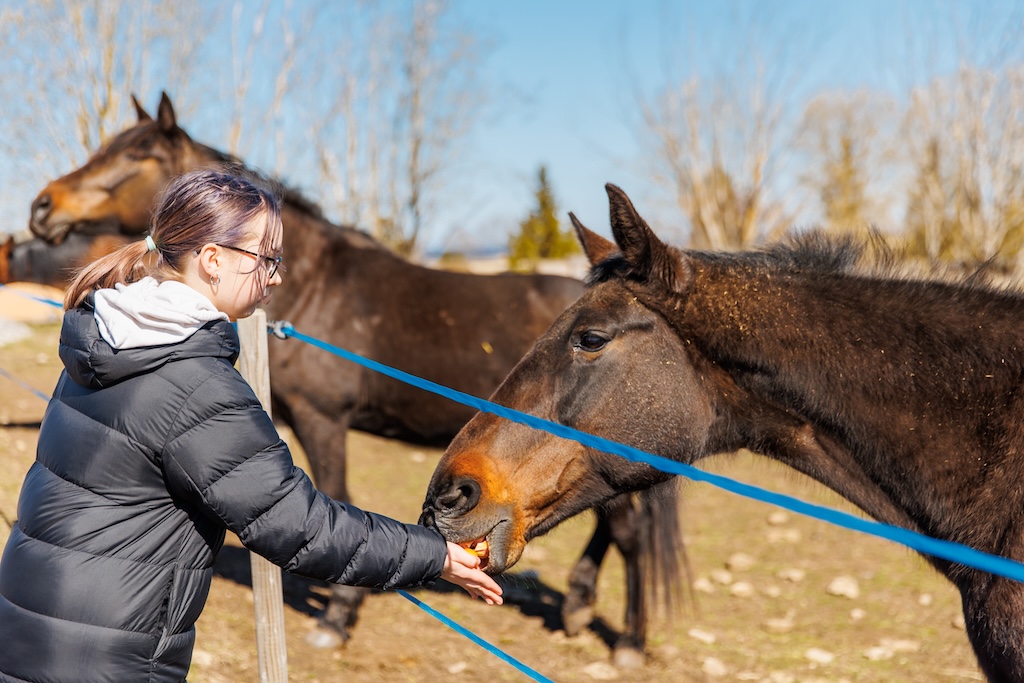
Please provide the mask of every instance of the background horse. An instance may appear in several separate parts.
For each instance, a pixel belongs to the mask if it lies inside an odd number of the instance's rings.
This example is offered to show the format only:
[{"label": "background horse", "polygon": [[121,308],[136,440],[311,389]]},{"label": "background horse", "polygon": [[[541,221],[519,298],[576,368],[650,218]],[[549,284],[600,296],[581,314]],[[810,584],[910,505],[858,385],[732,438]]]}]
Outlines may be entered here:
[{"label": "background horse", "polygon": [[13,235],[0,244],[0,284],[15,282],[30,282],[64,288],[78,268],[117,249],[129,241],[128,237],[117,234],[101,234],[71,233],[58,245],[53,245],[38,237],[18,242]]},{"label": "background horse", "polygon": [[[557,276],[508,274],[484,276],[427,269],[401,259],[365,233],[328,222],[316,207],[295,193],[286,190],[282,210],[287,274],[268,307],[269,318],[291,321],[297,330],[455,389],[486,397],[561,311],[582,293],[582,282]],[[269,347],[274,418],[289,424],[306,452],[316,484],[330,496],[348,501],[345,460],[346,430],[351,428],[422,444],[444,445],[474,413],[469,408],[373,372],[300,342],[272,339]],[[138,240],[145,232],[157,195],[173,175],[195,168],[241,163],[235,158],[194,141],[178,124],[170,99],[163,93],[155,120],[135,101],[139,122],[107,142],[83,167],[49,183],[32,204],[30,229],[39,237],[66,245],[82,230],[117,230]],[[590,622],[599,565],[610,543],[618,544],[627,566],[627,628],[616,657],[629,663],[643,646],[646,613],[643,590],[644,576],[660,576],[671,593],[678,576],[677,549],[680,545],[675,491],[669,489],[635,502],[627,496],[611,502],[599,515],[596,533],[573,572],[563,620],[571,634]],[[347,638],[364,590],[336,586],[321,623]]]},{"label": "background horse", "polygon": [[[713,453],[747,448],[787,464],[832,488],[880,521],[1019,561],[1024,559],[1024,296],[970,282],[923,280],[857,268],[861,252],[852,242],[830,243],[819,236],[755,253],[721,254],[678,250],[660,242],[620,189],[608,185],[614,245],[572,219],[593,267],[587,294],[561,315],[493,395],[498,403],[688,464]],[[488,541],[488,571],[501,572],[516,563],[527,541],[583,509],[666,478],[662,472],[482,413],[461,430],[440,461],[427,492],[422,521],[435,524],[452,542]],[[984,672],[994,681],[1024,681],[1024,584],[930,556],[928,560],[960,590],[968,635]]]}]

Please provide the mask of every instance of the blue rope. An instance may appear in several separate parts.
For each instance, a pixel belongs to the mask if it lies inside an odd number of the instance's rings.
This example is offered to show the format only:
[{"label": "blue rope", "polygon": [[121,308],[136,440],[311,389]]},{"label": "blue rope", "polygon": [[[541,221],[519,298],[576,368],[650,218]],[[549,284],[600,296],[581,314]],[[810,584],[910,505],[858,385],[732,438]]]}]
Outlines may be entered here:
[{"label": "blue rope", "polygon": [[30,385],[22,380],[12,375],[1,367],[0,368],[0,376],[4,377],[45,401],[49,401],[50,397]]},{"label": "blue rope", "polygon": [[[29,294],[16,289],[10,289],[13,293],[24,298],[28,299],[51,306],[59,308],[63,308],[63,303],[58,302],[50,299]],[[6,285],[0,282],[0,287],[5,287]]]},{"label": "blue rope", "polygon": [[551,679],[546,677],[520,662],[481,638],[474,633],[466,629],[443,614],[434,609],[403,590],[397,592],[435,618],[520,671],[536,681],[544,683],[552,683]]},{"label": "blue rope", "polygon": [[658,456],[563,425],[520,412],[415,376],[298,332],[288,323],[278,322],[269,329],[278,337],[293,337],[385,375],[485,412],[574,441],[591,448],[623,457],[633,462],[644,463],[662,471],[709,484],[744,497],[774,505],[839,526],[899,543],[922,553],[979,569],[1024,583],[1024,564],[999,556],[983,552],[962,544],[934,538],[900,527],[864,519],[848,513],[756,487],[679,462]]},{"label": "blue rope", "polygon": [[[449,618],[405,591],[399,589],[398,593],[415,604],[427,613],[475,643],[484,649],[540,683],[553,683],[550,679],[537,672],[489,643]],[[33,393],[45,401],[49,401],[49,397],[8,373],[0,366],[0,374]],[[30,297],[45,303],[62,307],[63,305],[49,300]]]}]

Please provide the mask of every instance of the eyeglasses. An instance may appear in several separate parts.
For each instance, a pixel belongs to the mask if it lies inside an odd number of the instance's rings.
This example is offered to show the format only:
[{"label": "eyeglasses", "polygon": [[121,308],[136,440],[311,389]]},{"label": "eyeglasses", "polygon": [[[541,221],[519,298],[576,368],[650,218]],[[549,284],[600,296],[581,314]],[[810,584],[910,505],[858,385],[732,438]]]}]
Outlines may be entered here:
[{"label": "eyeglasses", "polygon": [[279,269],[286,270],[283,266],[283,256],[270,257],[245,249],[233,246],[218,243],[217,246],[246,254],[252,256],[258,260],[265,261],[268,269],[268,280],[273,278]]}]

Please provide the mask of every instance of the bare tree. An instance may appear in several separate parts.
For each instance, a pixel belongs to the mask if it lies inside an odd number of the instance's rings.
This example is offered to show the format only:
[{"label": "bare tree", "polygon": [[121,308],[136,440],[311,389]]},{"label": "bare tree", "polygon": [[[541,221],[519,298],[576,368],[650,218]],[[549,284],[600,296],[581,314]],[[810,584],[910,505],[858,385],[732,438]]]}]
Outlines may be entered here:
[{"label": "bare tree", "polygon": [[793,85],[794,73],[783,71],[783,52],[800,49],[795,42],[787,45],[763,45],[759,38],[764,19],[756,6],[740,5],[739,10],[754,9],[752,14],[741,16],[726,53],[720,55],[698,35],[686,35],[676,22],[665,20],[668,34],[664,41],[668,46],[685,45],[690,52],[717,55],[711,60],[724,65],[722,72],[708,75],[686,70],[698,61],[669,49],[664,59],[665,82],[653,93],[634,91],[641,118],[641,142],[652,162],[651,171],[654,179],[668,190],[691,225],[690,243],[699,248],[732,249],[742,248],[787,228],[791,219],[790,209],[773,193],[774,174],[779,170],[784,152],[782,146],[788,103],[784,93]]},{"label": "bare tree", "polygon": [[5,105],[2,114],[7,129],[20,131],[0,141],[0,151],[7,159],[7,171],[13,191],[28,194],[40,188],[42,180],[54,176],[81,162],[135,113],[129,97],[134,92],[172,88],[187,81],[187,68],[204,36],[204,23],[197,20],[198,4],[189,0],[171,4],[148,0],[129,2],[122,0],[41,0],[0,9],[0,53],[8,71],[0,86]]},{"label": "bare tree", "polygon": [[357,8],[334,8],[347,18],[335,22],[345,32],[337,36],[338,50],[330,55],[333,64],[323,64],[303,90],[318,93],[303,116],[315,150],[318,184],[330,208],[343,222],[364,226],[401,253],[414,254],[435,207],[435,198],[468,132],[475,124],[488,94],[480,78],[479,65],[484,47],[479,39],[454,23],[447,3],[436,0],[417,0],[413,3],[361,5]]},{"label": "bare tree", "polygon": [[796,138],[796,149],[803,153],[804,161],[800,181],[818,198],[824,224],[831,229],[852,232],[861,232],[868,228],[887,224],[894,198],[887,191],[889,183],[880,181],[891,180],[893,155],[892,147],[895,130],[888,124],[895,116],[895,103],[878,93],[866,90],[851,92],[824,92],[812,99],[805,109]]},{"label": "bare tree", "polygon": [[1012,67],[999,72],[964,65],[952,78],[934,80],[931,84],[914,92],[906,112],[902,138],[914,174],[909,191],[907,223],[909,241],[919,254],[937,260],[972,266],[991,261],[1006,268],[1017,267],[1024,233],[1024,99],[1024,67]]}]

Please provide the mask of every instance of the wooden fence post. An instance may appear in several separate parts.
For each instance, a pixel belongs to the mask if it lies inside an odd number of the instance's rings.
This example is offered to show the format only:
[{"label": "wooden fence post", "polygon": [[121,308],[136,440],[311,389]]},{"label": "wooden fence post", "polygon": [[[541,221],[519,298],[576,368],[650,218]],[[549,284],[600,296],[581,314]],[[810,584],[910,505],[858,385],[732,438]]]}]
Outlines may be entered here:
[{"label": "wooden fence post", "polygon": [[[287,655],[283,611],[283,594],[281,569],[255,553],[250,554],[255,614],[259,677],[260,683],[287,683]],[[241,347],[239,366],[240,372],[250,385],[266,411],[270,414],[270,390],[266,317],[266,312],[258,308],[253,315],[237,321]]]}]

